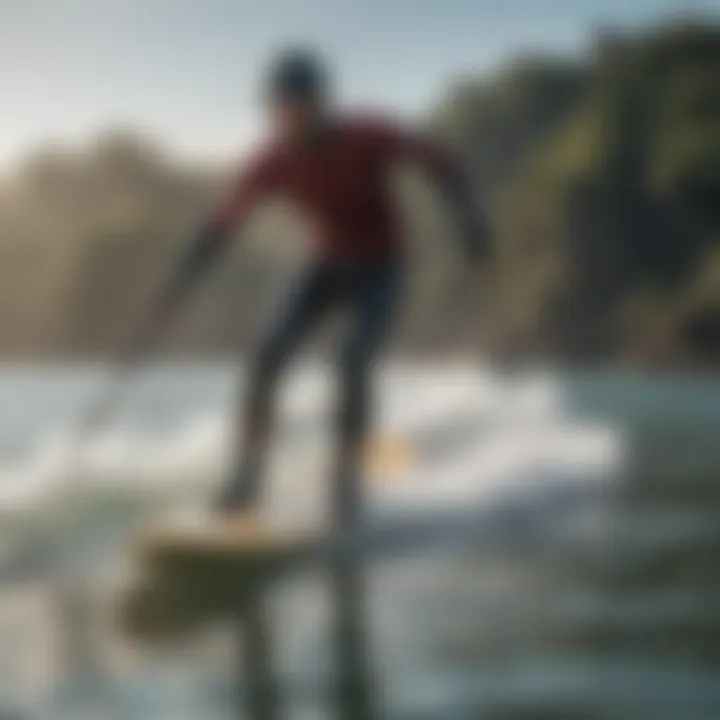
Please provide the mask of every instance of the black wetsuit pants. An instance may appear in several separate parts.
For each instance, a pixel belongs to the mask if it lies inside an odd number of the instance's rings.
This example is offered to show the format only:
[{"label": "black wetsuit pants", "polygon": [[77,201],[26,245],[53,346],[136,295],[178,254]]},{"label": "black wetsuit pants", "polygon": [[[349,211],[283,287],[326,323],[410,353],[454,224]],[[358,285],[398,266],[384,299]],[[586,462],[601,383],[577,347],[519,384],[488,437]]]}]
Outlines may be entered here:
[{"label": "black wetsuit pants", "polygon": [[258,494],[262,464],[271,431],[275,390],[281,372],[303,338],[322,319],[336,311],[346,313],[343,339],[338,358],[340,392],[335,424],[338,452],[333,481],[333,509],[337,521],[344,522],[353,518],[359,509],[360,496],[359,479],[362,448],[366,436],[371,404],[370,373],[398,304],[403,278],[403,263],[395,261],[380,264],[351,267],[317,263],[305,270],[295,285],[283,299],[279,313],[274,316],[262,339],[251,363],[242,410],[244,435],[239,441],[244,450],[229,488],[229,505],[236,508],[254,502]]}]

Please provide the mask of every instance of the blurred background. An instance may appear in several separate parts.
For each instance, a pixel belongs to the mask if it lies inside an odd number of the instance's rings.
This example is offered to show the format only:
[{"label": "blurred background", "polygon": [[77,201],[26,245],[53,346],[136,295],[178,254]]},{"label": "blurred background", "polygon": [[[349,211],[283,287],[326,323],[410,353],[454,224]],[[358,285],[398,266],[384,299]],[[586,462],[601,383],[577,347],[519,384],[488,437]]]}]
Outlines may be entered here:
[{"label": "blurred background", "polygon": [[[230,420],[243,383],[243,356],[274,299],[303,256],[304,221],[281,202],[268,205],[163,342],[157,359],[131,384],[111,426],[85,444],[83,470],[66,477],[74,420],[112,376],[110,360],[188,232],[194,228],[263,128],[257,75],[272,52],[289,41],[315,44],[334,63],[339,99],[351,107],[380,109],[426,129],[460,152],[495,233],[492,278],[459,308],[454,293],[458,255],[445,211],[422,177],[398,167],[395,190],[414,241],[410,291],[387,361],[379,371],[378,453],[371,466],[373,513],[465,512],[442,528],[437,546],[370,566],[362,630],[369,660],[352,672],[364,682],[338,700],[330,690],[337,663],[328,634],[329,601],[321,572],[284,582],[269,598],[283,717],[711,720],[720,716],[720,587],[716,570],[720,556],[720,380],[715,372],[720,356],[720,7],[716,1],[522,0],[388,0],[256,0],[0,0],[0,619],[0,718],[242,718],[233,700],[237,676],[234,635],[221,627],[169,647],[145,647],[119,631],[113,617],[128,536],[136,525],[177,506],[203,506],[228,465]],[[287,383],[267,504],[278,515],[313,514],[322,503],[333,385],[325,336],[309,347]]]}]

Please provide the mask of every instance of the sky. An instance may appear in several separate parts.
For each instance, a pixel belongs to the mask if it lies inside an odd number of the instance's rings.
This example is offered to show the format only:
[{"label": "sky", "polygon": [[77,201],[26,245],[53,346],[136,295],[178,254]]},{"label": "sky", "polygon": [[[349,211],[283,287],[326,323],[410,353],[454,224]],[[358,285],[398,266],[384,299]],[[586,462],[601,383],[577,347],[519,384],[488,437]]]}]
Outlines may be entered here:
[{"label": "sky", "polygon": [[333,62],[341,99],[353,105],[380,106],[412,117],[428,109],[453,77],[489,71],[502,61],[528,49],[578,53],[598,26],[634,27],[684,13],[720,13],[719,0],[0,0],[0,168],[6,168],[43,141],[79,143],[108,126],[133,126],[162,139],[163,144],[189,157],[218,157],[246,146],[260,131],[258,73],[279,46],[312,43]]}]

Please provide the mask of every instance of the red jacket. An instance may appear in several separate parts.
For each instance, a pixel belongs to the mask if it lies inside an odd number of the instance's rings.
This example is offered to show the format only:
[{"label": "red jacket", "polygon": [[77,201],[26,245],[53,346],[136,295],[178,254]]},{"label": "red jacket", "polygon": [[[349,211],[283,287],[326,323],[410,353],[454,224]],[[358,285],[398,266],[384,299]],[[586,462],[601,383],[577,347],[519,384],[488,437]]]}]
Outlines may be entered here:
[{"label": "red jacket", "polygon": [[291,147],[275,142],[262,149],[249,163],[245,164],[215,216],[216,227],[226,232],[245,219],[259,200],[269,194],[281,193],[306,212],[315,227],[316,256],[323,261],[343,263],[381,262],[395,259],[402,255],[404,242],[388,185],[388,169],[402,159],[417,162],[431,173],[446,175],[454,170],[448,156],[431,142],[383,120],[346,118],[335,120],[318,145],[307,149]]}]

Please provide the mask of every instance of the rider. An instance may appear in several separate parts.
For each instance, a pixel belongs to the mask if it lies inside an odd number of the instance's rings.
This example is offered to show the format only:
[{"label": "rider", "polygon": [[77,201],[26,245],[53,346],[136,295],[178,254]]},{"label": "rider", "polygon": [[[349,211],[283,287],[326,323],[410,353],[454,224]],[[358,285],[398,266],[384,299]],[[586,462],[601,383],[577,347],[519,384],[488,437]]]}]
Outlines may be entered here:
[{"label": "rider", "polygon": [[156,305],[152,325],[170,310],[225,247],[234,227],[244,224],[260,200],[280,192],[304,210],[314,224],[314,250],[308,267],[303,271],[259,345],[251,362],[239,442],[243,452],[218,500],[223,513],[249,507],[257,499],[266,447],[270,436],[273,396],[279,373],[307,331],[324,315],[342,306],[350,311],[349,331],[340,356],[341,393],[336,425],[339,445],[334,473],[335,512],[338,522],[352,520],[359,508],[360,455],[367,429],[370,402],[369,375],[400,295],[406,251],[387,181],[390,167],[405,159],[424,167],[455,211],[468,260],[482,260],[485,252],[485,238],[468,188],[457,165],[430,140],[379,117],[340,114],[333,105],[325,65],[314,52],[302,49],[285,51],[271,64],[264,87],[274,126],[272,138],[241,167],[229,192],[199,234],[193,239]]}]

